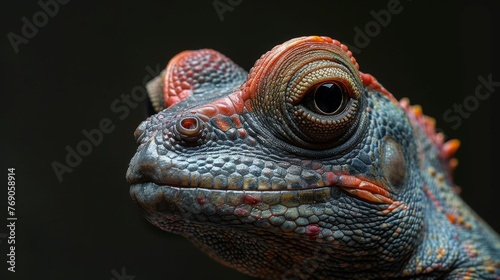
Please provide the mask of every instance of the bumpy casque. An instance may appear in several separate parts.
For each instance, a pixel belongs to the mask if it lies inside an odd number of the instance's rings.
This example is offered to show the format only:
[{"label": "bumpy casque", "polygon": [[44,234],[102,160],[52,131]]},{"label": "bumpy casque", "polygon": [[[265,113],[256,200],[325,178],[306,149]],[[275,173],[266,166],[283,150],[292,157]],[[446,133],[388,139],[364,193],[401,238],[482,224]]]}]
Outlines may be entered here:
[{"label": "bumpy casque", "polygon": [[126,172],[131,196],[148,221],[166,231],[184,236],[211,257],[225,265],[252,276],[269,279],[500,279],[500,237],[463,202],[452,179],[452,172],[457,164],[454,154],[460,144],[458,140],[445,141],[442,133],[436,133],[433,119],[424,115],[420,107],[410,105],[408,99],[398,100],[371,75],[360,72],[358,64],[346,46],[328,37],[310,36],[293,39],[275,47],[260,58],[248,73],[222,54],[210,49],[182,52],[171,59],[164,71],[147,85],[152,104],[157,112],[139,125],[134,134],[139,147]]}]

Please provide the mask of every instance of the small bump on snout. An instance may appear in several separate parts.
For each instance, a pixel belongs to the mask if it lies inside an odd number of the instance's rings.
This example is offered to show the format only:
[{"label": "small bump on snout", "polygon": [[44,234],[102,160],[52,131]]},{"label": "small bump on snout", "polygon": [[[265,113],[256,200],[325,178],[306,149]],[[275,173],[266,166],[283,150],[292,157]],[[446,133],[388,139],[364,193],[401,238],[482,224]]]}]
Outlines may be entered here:
[{"label": "small bump on snout", "polygon": [[380,149],[380,155],[381,167],[383,175],[387,182],[392,186],[392,190],[396,192],[400,191],[404,183],[406,176],[406,163],[402,147],[394,138],[390,137],[386,137],[383,141],[383,143]]}]

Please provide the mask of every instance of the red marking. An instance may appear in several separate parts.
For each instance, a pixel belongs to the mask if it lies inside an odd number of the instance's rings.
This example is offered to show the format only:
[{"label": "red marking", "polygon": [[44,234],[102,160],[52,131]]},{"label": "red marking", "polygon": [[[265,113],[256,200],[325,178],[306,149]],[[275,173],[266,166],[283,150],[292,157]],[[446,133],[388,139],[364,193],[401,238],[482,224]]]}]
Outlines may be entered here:
[{"label": "red marking", "polygon": [[407,210],[408,208],[409,207],[402,202],[400,201],[395,201],[385,209],[380,212],[384,215],[386,215],[388,214],[399,207],[402,206],[402,210]]},{"label": "red marking", "polygon": [[219,112],[219,114],[226,116],[230,116],[235,113],[238,113],[235,104],[231,103],[232,100],[228,97],[229,98],[223,98],[212,102],[212,105],[216,106]]},{"label": "red marking", "polygon": [[454,156],[460,145],[460,140],[454,139],[444,142],[445,136],[441,133],[437,133],[435,129],[435,119],[434,119],[423,114],[421,106],[417,105],[410,105],[408,98],[404,98],[399,101],[400,105],[406,112],[412,124],[417,127],[421,128],[433,144],[438,150],[440,159],[447,165],[448,170],[448,174],[451,180],[451,174],[454,169],[458,165],[458,161],[452,157]]},{"label": "red marking", "polygon": [[[249,73],[247,81],[242,87],[246,94],[250,95],[249,97],[245,96],[243,100],[254,98],[258,93],[261,86],[267,80],[262,78],[275,67],[279,67],[282,62],[287,60],[288,56],[294,55],[300,50],[314,49],[314,47],[323,48],[326,46],[336,50],[339,54],[343,54],[353,64],[355,69],[359,71],[359,66],[351,51],[349,51],[347,46],[341,43],[337,40],[332,39],[328,37],[314,36],[309,36],[292,39],[280,45],[276,46],[271,50],[262,56],[255,64]],[[359,72],[361,80],[365,87],[380,91],[384,95],[396,104],[399,103],[390,92],[386,89],[370,74]]]},{"label": "red marking", "polygon": [[247,82],[245,86],[245,91],[253,97],[253,95],[257,94],[261,83],[266,82],[264,78],[269,70],[269,69],[273,68],[283,61],[286,61],[288,56],[296,54],[296,51],[314,49],[314,47],[321,47],[328,46],[338,50],[338,52],[344,54],[349,61],[353,62],[355,69],[358,70],[359,66],[346,45],[341,44],[339,41],[331,39],[332,38],[321,36],[308,36],[306,37],[300,37],[292,39],[276,46],[261,57],[255,64],[248,76]]},{"label": "red marking", "polygon": [[448,219],[452,224],[456,224],[457,220],[457,217],[449,213],[447,214],[446,215]]},{"label": "red marking", "polygon": [[245,195],[242,195],[243,201],[243,203],[251,205],[254,205],[260,202],[260,199],[259,199],[247,194],[243,194]]},{"label": "red marking", "polygon": [[214,107],[216,106],[204,105],[204,106],[200,108],[198,107],[194,108],[188,113],[195,114],[199,112],[202,115],[204,115],[206,119],[210,118],[217,115],[218,113],[218,108]]},{"label": "red marking", "polygon": [[248,111],[245,107],[245,99],[243,99],[245,95],[242,91],[238,90],[225,97],[223,97],[214,101],[194,108],[187,112],[189,114],[199,114],[203,115],[207,118],[211,118],[220,115],[230,117],[234,115],[241,115],[243,112]]},{"label": "red marking", "polygon": [[249,214],[249,213],[246,209],[242,208],[237,208],[234,210],[234,214],[238,216],[248,216]]},{"label": "red marking", "polygon": [[244,103],[244,107],[247,112],[251,112],[252,111],[252,107],[251,102],[248,98],[248,100],[245,100]]},{"label": "red marking", "polygon": [[187,66],[186,61],[193,59],[198,55],[197,51],[183,51],[172,58],[167,65],[165,72],[165,76],[163,82],[163,93],[165,104],[163,104],[167,107],[171,106],[186,98],[191,92],[191,88],[190,84],[185,81],[188,77],[184,72],[186,70],[183,68],[186,64]]},{"label": "red marking", "polygon": [[424,185],[424,191],[429,198],[433,201],[434,205],[438,208],[442,208],[442,207],[436,196],[430,191],[427,185]]},{"label": "red marking", "polygon": [[391,100],[397,104],[398,102],[396,98],[386,89],[371,75],[369,74],[360,72],[360,76],[365,87],[368,87],[379,91]]},{"label": "red marking", "polygon": [[443,144],[441,152],[442,152],[442,158],[447,159],[449,159],[453,157],[453,156],[457,151],[460,145],[460,141],[457,139],[453,139],[449,140]]},{"label": "red marking", "polygon": [[238,131],[240,138],[244,138],[248,137],[248,134],[246,130],[242,128],[240,128],[236,131]]},{"label": "red marking", "polygon": [[241,120],[240,119],[238,115],[234,115],[232,116],[231,117],[232,122],[233,121],[235,129],[236,128],[241,128],[242,126]]},{"label": "red marking", "polygon": [[338,181],[338,177],[335,173],[331,172],[328,172],[324,173],[323,177],[325,181],[326,185],[336,185]]},{"label": "red marking", "polygon": [[250,214],[249,212],[249,214],[251,217],[256,219],[257,220],[263,219],[262,218],[262,216],[258,214]]},{"label": "red marking", "polygon": [[363,178],[359,175],[357,176],[347,175],[343,174],[338,177],[338,184],[345,190],[354,195],[371,202],[378,203],[387,203],[392,204],[394,201],[390,198],[391,196],[389,192],[384,188],[382,184],[378,183],[374,183],[367,181],[367,178]]},{"label": "red marking", "polygon": [[197,201],[200,205],[204,205],[206,203],[206,199],[203,197],[199,197],[198,199],[197,197]]},{"label": "red marking", "polygon": [[[210,67],[210,70],[215,70],[220,69],[220,65],[230,62],[230,59],[215,50],[207,49],[200,49],[202,50],[189,51],[184,51],[176,55],[171,59],[166,67],[163,82],[163,95],[166,107],[172,106],[188,97],[194,89],[191,79],[197,79],[196,74],[204,70],[205,68]],[[205,60],[206,63],[202,65],[201,62]]]},{"label": "red marking", "polygon": [[229,123],[224,119],[219,117],[220,118],[215,118],[215,122],[216,124],[219,128],[220,129],[225,132],[231,128],[231,124]]},{"label": "red marking", "polygon": [[364,200],[372,203],[376,203],[393,204],[395,201],[391,197],[389,192],[380,182],[358,175],[352,175],[332,172],[331,171],[325,172],[322,176],[326,186],[333,186],[335,185],[341,187],[345,191],[355,196]]},{"label": "red marking", "polygon": [[307,226],[306,233],[307,236],[312,239],[317,239],[320,233],[320,229],[318,225],[314,224],[312,225]]}]

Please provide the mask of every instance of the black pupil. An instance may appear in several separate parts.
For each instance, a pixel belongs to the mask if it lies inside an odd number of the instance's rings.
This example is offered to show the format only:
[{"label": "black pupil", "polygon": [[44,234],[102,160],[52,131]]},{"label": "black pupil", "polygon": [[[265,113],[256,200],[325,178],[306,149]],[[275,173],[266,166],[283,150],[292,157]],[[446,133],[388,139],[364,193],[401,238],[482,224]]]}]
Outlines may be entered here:
[{"label": "black pupil", "polygon": [[342,109],[344,101],[344,95],[345,93],[342,87],[335,83],[326,83],[319,86],[316,90],[314,96],[314,101],[316,106],[318,110],[325,114],[333,114]]}]

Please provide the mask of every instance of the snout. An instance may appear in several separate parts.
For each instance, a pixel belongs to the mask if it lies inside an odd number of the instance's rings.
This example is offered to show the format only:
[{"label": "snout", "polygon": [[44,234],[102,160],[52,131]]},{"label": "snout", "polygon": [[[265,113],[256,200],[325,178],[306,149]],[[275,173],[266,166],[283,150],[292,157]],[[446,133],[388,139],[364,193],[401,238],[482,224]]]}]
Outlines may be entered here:
[{"label": "snout", "polygon": [[153,138],[145,143],[139,151],[135,154],[130,163],[127,172],[126,177],[128,184],[135,184],[147,182],[160,182],[159,174],[161,173],[158,161],[159,160],[157,148],[157,144],[155,142]]}]

